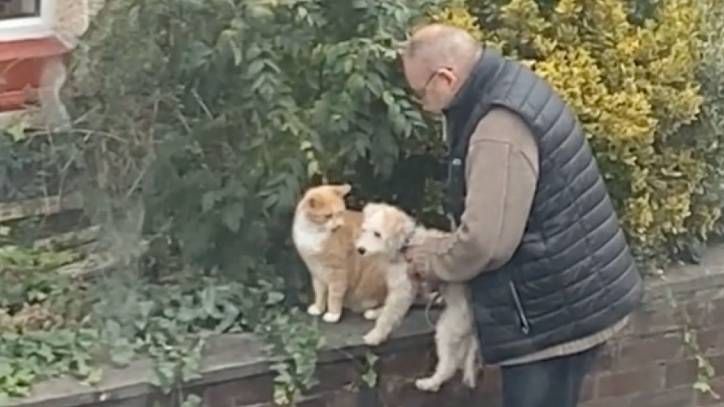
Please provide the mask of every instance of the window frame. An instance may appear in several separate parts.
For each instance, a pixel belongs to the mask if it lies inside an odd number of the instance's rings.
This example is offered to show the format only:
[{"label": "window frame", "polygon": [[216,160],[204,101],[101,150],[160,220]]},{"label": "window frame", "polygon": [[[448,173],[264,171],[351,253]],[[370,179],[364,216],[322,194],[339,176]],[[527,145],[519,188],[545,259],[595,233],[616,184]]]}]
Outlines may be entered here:
[{"label": "window frame", "polygon": [[40,16],[12,18],[5,20],[0,20],[0,42],[14,41],[47,37],[54,35],[53,27],[55,18],[56,4],[56,0],[40,0]]}]

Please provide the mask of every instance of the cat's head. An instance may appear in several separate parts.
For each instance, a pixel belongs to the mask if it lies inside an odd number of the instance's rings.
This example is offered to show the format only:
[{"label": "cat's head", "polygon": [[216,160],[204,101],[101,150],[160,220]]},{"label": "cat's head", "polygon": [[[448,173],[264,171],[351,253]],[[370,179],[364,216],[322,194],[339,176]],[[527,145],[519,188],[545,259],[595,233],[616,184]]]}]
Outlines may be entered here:
[{"label": "cat's head", "polygon": [[297,208],[298,215],[303,215],[311,223],[328,231],[332,231],[343,225],[343,214],[346,210],[345,197],[351,190],[351,186],[347,184],[336,185],[334,184],[327,184],[318,186],[312,187],[306,191]]}]

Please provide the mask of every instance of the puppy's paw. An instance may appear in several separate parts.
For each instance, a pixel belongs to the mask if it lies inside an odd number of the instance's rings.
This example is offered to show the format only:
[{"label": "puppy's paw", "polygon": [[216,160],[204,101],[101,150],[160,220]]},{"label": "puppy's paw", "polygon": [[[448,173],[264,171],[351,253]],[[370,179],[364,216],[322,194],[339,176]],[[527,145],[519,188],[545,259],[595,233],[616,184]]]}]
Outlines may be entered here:
[{"label": "puppy's paw", "polygon": [[376,346],[382,343],[386,338],[381,334],[378,331],[372,330],[363,337],[363,339],[364,343],[370,346]]},{"label": "puppy's paw", "polygon": [[439,391],[441,384],[439,381],[435,380],[432,377],[430,378],[416,380],[415,384],[418,390],[429,392],[435,392]]},{"label": "puppy's paw", "polygon": [[463,384],[466,386],[471,389],[475,389],[477,380],[475,373],[467,372],[465,372],[463,376]]},{"label": "puppy's paw", "polygon": [[323,319],[325,322],[332,323],[336,323],[340,321],[341,317],[341,313],[332,313],[328,312],[323,315]]},{"label": "puppy's paw", "polygon": [[323,310],[319,308],[316,304],[312,304],[308,307],[307,312],[308,314],[312,316],[319,316],[323,314]]},{"label": "puppy's paw", "polygon": [[381,309],[377,308],[379,309],[370,309],[365,311],[364,314],[364,318],[368,320],[375,320],[379,317],[381,313]]}]

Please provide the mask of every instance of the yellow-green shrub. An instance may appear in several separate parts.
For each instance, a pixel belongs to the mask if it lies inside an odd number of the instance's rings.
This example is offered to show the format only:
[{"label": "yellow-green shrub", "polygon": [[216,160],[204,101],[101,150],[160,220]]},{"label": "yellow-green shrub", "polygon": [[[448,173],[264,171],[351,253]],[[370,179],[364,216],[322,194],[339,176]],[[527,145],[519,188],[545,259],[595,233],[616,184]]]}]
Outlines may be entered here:
[{"label": "yellow-green shrub", "polygon": [[[431,18],[465,28],[477,37],[524,62],[548,80],[578,113],[598,158],[626,230],[639,255],[645,258],[666,253],[675,238],[685,234],[688,228],[712,228],[711,218],[719,216],[714,208],[698,206],[697,210],[707,213],[692,217],[692,199],[707,174],[707,167],[695,146],[671,141],[681,128],[696,119],[702,104],[697,69],[700,59],[700,24],[702,16],[695,0],[662,0],[652,15],[639,25],[631,20],[632,4],[623,0],[560,0],[552,6],[541,6],[534,0],[471,0],[451,2],[446,9],[435,12]],[[692,224],[693,219],[701,219],[702,224]]]},{"label": "yellow-green shrub", "polygon": [[683,128],[676,136],[678,142],[696,150],[696,158],[705,169],[704,179],[692,196],[691,210],[692,214],[686,223],[687,234],[678,239],[675,249],[689,256],[691,260],[697,260],[703,249],[705,243],[713,231],[722,234],[721,212],[724,201],[724,113],[722,109],[724,105],[724,56],[724,2],[717,0],[699,0],[699,6],[702,11],[702,19],[700,29],[702,34],[701,59],[698,70],[698,79],[702,86],[702,93],[704,100],[699,118],[694,125]]}]

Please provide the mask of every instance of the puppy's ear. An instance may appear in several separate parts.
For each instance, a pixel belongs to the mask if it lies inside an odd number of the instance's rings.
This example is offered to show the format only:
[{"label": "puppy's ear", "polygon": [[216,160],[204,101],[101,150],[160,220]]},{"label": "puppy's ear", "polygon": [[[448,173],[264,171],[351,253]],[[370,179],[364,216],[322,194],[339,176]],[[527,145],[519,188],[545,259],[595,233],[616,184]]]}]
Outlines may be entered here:
[{"label": "puppy's ear", "polygon": [[316,197],[312,196],[310,196],[307,200],[307,206],[311,209],[316,209],[319,205],[319,203]]},{"label": "puppy's ear", "polygon": [[338,196],[343,197],[344,197],[351,192],[351,185],[349,184],[343,184],[334,187],[334,191]]},{"label": "puppy's ear", "polygon": [[378,203],[367,203],[363,208],[363,216],[365,217],[369,217],[373,216],[376,212],[380,211],[383,207],[383,205]]},{"label": "puppy's ear", "polygon": [[399,242],[400,247],[407,237],[414,231],[415,225],[414,220],[403,212],[399,210],[398,216],[394,217],[394,220],[391,225],[392,231],[392,235],[396,237]]}]

